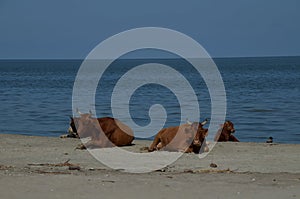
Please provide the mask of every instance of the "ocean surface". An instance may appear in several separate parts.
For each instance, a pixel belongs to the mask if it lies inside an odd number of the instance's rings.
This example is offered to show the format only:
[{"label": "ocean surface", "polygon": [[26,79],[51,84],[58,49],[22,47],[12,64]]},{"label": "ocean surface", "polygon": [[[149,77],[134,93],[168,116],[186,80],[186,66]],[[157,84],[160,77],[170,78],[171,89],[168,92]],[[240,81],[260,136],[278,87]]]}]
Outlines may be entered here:
[{"label": "ocean surface", "polygon": [[[226,92],[227,106],[226,119],[231,120],[235,125],[236,135],[242,142],[265,142],[271,135],[277,143],[300,143],[300,57],[267,57],[265,58],[220,58],[214,59],[224,82]],[[67,132],[69,124],[69,118],[72,114],[72,97],[74,81],[82,60],[0,60],[0,133],[46,136],[58,136]],[[101,77],[95,97],[96,116],[100,117],[112,116],[111,103],[112,93],[117,82],[127,71],[136,66],[149,63],[159,63],[172,67],[186,77],[196,93],[200,108],[201,120],[211,115],[211,105],[210,96],[204,81],[186,61],[181,59],[121,59],[113,62]],[[161,104],[165,109],[167,116],[166,122],[163,126],[179,125],[181,118],[180,103],[175,94],[166,87],[154,83],[140,86],[132,95],[129,102],[129,110],[131,117],[137,125],[144,126],[150,123],[149,108],[155,104]],[[139,132],[142,138],[150,139],[157,132]],[[169,74],[161,74],[167,78],[173,79]],[[179,82],[177,88],[181,89]]]}]

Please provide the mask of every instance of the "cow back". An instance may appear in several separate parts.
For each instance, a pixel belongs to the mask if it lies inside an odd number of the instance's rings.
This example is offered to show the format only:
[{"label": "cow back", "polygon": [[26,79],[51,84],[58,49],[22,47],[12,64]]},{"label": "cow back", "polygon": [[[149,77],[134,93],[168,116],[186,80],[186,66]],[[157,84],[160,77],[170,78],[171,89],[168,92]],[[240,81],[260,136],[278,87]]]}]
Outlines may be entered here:
[{"label": "cow back", "polygon": [[130,145],[134,138],[132,129],[120,121],[116,119],[110,117],[106,117],[104,118],[98,118],[98,121],[101,127],[101,128],[107,137],[113,144],[117,146],[121,146]]}]

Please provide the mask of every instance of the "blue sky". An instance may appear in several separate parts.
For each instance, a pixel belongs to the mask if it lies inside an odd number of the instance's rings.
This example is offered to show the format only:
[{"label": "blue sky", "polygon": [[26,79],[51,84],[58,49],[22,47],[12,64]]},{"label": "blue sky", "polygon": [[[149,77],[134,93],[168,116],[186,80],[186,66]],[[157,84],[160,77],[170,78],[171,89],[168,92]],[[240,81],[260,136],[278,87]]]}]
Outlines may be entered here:
[{"label": "blue sky", "polygon": [[46,1],[40,0],[0,0],[0,59],[19,59],[26,58],[30,59],[51,58],[84,58],[98,43],[115,34],[132,28],[154,26],[174,29],[188,35],[200,43],[212,57],[269,56],[294,56],[300,55],[300,11],[300,1],[296,0],[194,0],[187,1],[177,0],[154,0],[150,1],[134,0],[117,1],[113,0],[108,1],[90,0],[51,0]]}]

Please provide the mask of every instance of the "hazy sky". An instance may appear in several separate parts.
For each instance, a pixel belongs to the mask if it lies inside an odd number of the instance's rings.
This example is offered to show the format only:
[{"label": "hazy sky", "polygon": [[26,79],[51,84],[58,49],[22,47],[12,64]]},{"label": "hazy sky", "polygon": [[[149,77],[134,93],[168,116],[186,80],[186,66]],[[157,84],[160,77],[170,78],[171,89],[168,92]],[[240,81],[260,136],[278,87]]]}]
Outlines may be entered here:
[{"label": "hazy sky", "polygon": [[0,58],[84,58],[97,44],[110,36],[125,30],[133,28],[151,26],[170,28],[186,34],[199,42],[208,52],[212,57],[245,56],[255,56],[300,55],[300,10],[300,0],[192,0],[188,1],[178,0],[122,0],[118,1],[112,0],[107,1],[95,0],[0,0]]}]

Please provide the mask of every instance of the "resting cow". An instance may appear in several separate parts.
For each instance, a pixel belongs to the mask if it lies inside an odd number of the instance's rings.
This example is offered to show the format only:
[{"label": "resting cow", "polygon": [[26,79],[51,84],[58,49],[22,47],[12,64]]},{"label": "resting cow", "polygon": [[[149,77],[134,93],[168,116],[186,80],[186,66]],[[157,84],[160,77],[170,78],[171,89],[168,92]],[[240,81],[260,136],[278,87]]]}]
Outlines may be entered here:
[{"label": "resting cow", "polygon": [[214,139],[214,141],[223,142],[231,141],[234,142],[239,142],[239,140],[233,135],[232,135],[235,131],[233,123],[230,121],[226,121],[222,126],[221,124],[221,128],[218,131]]},{"label": "resting cow", "polygon": [[193,152],[197,153],[205,151],[206,152],[208,151],[208,147],[207,147],[205,138],[208,134],[208,129],[204,129],[202,125],[206,124],[207,120],[199,124],[198,122],[184,124],[179,126],[165,128],[159,131],[155,137],[153,142],[147,151],[151,152],[155,150],[160,150],[160,149],[168,151],[179,151],[189,153]]},{"label": "resting cow", "polygon": [[77,133],[80,138],[84,138],[89,137],[92,139],[83,145],[87,148],[100,148],[118,146],[126,146],[131,145],[134,138],[132,129],[120,121],[116,119],[110,117],[98,118],[93,118],[91,113],[87,114],[80,114],[80,118],[71,118],[70,127],[74,133]]}]

